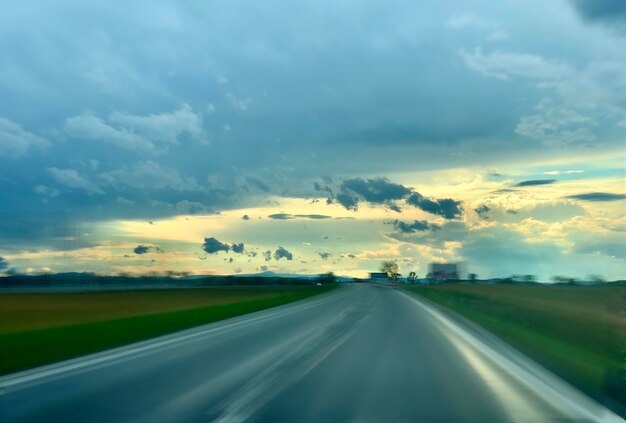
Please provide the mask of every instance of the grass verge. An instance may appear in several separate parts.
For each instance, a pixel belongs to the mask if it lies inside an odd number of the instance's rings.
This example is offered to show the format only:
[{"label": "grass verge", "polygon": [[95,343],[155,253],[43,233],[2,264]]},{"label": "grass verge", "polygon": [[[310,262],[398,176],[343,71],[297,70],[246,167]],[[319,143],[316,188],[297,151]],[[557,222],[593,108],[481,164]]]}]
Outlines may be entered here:
[{"label": "grass verge", "polygon": [[573,286],[489,285],[442,284],[443,285],[411,286],[407,290],[461,314],[497,335],[585,392],[620,413],[624,413],[625,393],[625,351],[626,333],[624,325],[624,310],[626,294],[626,287],[618,286],[578,287]]},{"label": "grass verge", "polygon": [[[306,287],[284,287],[197,289],[178,292],[179,296],[186,297],[189,301],[180,298],[169,304],[173,310],[163,310],[166,306],[158,303],[177,296],[170,291],[148,292],[136,292],[128,297],[128,293],[52,294],[32,295],[29,302],[29,296],[7,294],[1,295],[0,302],[10,303],[19,300],[12,314],[4,310],[2,315],[16,324],[12,326],[4,324],[0,333],[0,374],[5,374],[142,340],[212,322],[285,304],[330,290],[337,285]],[[37,307],[48,303],[48,310],[55,310],[49,316],[52,323],[46,327],[40,327],[47,314]],[[108,307],[101,305],[103,297],[112,300]],[[95,307],[100,313],[90,313],[91,306]],[[198,302],[203,296],[205,305]],[[154,312],[155,307],[162,311]],[[13,330],[16,325],[20,330]]]}]

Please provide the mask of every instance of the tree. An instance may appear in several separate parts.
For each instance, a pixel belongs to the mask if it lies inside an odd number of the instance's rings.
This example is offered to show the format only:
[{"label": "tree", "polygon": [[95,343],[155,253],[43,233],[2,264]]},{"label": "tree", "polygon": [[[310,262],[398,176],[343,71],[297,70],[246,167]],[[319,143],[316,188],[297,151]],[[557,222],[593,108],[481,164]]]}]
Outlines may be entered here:
[{"label": "tree", "polygon": [[523,275],[515,274],[508,277],[514,282],[521,282],[528,283],[535,282],[536,280],[536,276],[528,274]]},{"label": "tree", "polygon": [[337,282],[337,279],[333,272],[330,272],[319,275],[319,279],[320,283],[326,284],[335,283]]},{"label": "tree", "polygon": [[407,278],[410,282],[414,282],[417,278],[417,276],[416,272],[412,271],[411,271],[408,276]]},{"label": "tree", "polygon": [[477,278],[477,274],[473,273],[469,273],[468,275],[468,279],[473,282],[475,282]]},{"label": "tree", "polygon": [[604,278],[600,275],[589,275],[588,279],[592,282],[595,283],[604,283],[606,282]]},{"label": "tree", "polygon": [[574,284],[578,281],[574,278],[568,277],[566,276],[556,275],[551,277],[551,280],[556,283],[565,284]]},{"label": "tree", "polygon": [[380,267],[380,271],[387,274],[388,278],[395,280],[400,278],[399,269],[398,264],[394,261],[383,261]]}]

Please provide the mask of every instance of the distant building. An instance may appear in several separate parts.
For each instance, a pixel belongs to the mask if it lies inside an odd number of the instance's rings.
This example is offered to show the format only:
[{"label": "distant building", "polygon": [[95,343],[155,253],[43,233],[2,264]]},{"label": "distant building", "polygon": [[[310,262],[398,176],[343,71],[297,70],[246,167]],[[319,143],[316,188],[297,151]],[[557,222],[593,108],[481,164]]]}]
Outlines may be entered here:
[{"label": "distant building", "polygon": [[430,263],[429,266],[429,271],[428,276],[430,279],[441,280],[454,280],[459,279],[460,271],[459,264],[455,263]]},{"label": "distant building", "polygon": [[371,282],[384,282],[388,281],[389,277],[388,277],[387,273],[381,272],[371,272],[369,278]]}]

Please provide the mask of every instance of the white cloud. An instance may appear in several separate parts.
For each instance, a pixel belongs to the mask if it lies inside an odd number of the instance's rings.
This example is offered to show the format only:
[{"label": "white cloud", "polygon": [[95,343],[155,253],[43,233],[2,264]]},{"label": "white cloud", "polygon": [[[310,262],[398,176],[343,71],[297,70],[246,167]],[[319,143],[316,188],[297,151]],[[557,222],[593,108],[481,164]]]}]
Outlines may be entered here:
[{"label": "white cloud", "polygon": [[584,109],[602,108],[607,116],[612,117],[616,124],[622,119],[626,118],[626,111],[623,100],[626,95],[626,60],[606,59],[592,61],[586,67],[578,69],[565,62],[554,60],[550,60],[538,55],[522,53],[503,52],[498,50],[485,54],[479,46],[472,51],[460,49],[459,53],[468,68],[486,77],[508,80],[523,78],[536,81],[536,87],[543,90],[553,90],[568,107]]},{"label": "white cloud", "polygon": [[502,28],[500,24],[473,14],[462,14],[453,16],[446,21],[444,25],[447,29],[453,30],[472,29],[488,30],[490,32],[486,39],[488,41],[501,41],[508,38],[508,33],[504,30]]},{"label": "white cloud", "polygon": [[47,274],[52,272],[51,268],[47,267],[38,268],[28,267],[25,269],[25,273],[29,274],[30,275],[36,275]]},{"label": "white cloud", "polygon": [[249,98],[243,99],[238,98],[238,97],[231,93],[226,93],[226,97],[231,104],[233,108],[234,108],[241,111],[247,111],[249,107],[253,100]]},{"label": "white cloud", "polygon": [[494,29],[489,35],[486,39],[488,41],[503,41],[509,38],[509,34],[505,31],[500,29]]},{"label": "white cloud", "polygon": [[476,47],[471,53],[462,48],[459,53],[468,67],[484,76],[491,77],[504,80],[508,80],[514,77],[523,77],[541,80],[560,80],[570,75],[574,70],[566,64],[556,61],[549,61],[540,56],[536,55],[520,53],[511,53],[495,50],[487,54],[483,54],[481,47]]},{"label": "white cloud", "polygon": [[211,210],[203,205],[202,203],[188,200],[184,200],[175,204],[175,208],[178,212],[186,214],[211,213]]},{"label": "white cloud", "polygon": [[117,196],[115,200],[117,204],[124,205],[133,205],[136,203],[133,201],[120,196]]},{"label": "white cloud", "polygon": [[72,137],[84,140],[105,142],[113,144],[120,148],[141,152],[152,152],[156,149],[153,143],[124,128],[117,129],[109,125],[102,119],[92,115],[84,115],[72,117],[67,119],[64,126],[66,133]]},{"label": "white cloud", "polygon": [[449,29],[456,30],[468,28],[493,29],[497,29],[500,28],[500,24],[491,21],[482,17],[469,13],[454,15],[445,22],[444,26]]},{"label": "white cloud", "polygon": [[109,121],[122,127],[133,131],[154,142],[169,144],[175,144],[179,142],[181,137],[187,135],[194,139],[201,139],[204,135],[202,127],[202,120],[200,115],[193,112],[192,108],[188,104],[183,104],[179,110],[169,113],[155,114],[151,114],[147,116],[140,116],[116,112],[110,116]]},{"label": "white cloud", "polygon": [[54,167],[46,169],[53,179],[56,182],[70,189],[83,190],[90,194],[102,194],[103,192],[99,187],[94,184],[88,179],[80,174],[74,169],[61,169]]},{"label": "white cloud", "polygon": [[555,170],[553,171],[549,171],[543,172],[543,174],[557,176],[555,175],[568,174],[575,174],[584,173],[584,171],[582,170],[569,170],[561,171]]},{"label": "white cloud", "polygon": [[68,118],[65,123],[65,130],[68,135],[79,139],[111,143],[118,147],[143,153],[163,152],[167,146],[177,144],[186,137],[203,142],[205,137],[202,127],[202,120],[200,114],[194,113],[190,106],[184,103],[179,110],[170,113],[154,114],[142,116],[118,112],[112,113],[107,121],[89,114]]},{"label": "white cloud", "polygon": [[53,198],[59,195],[58,190],[48,187],[44,185],[36,185],[33,190],[37,193],[42,195],[45,196]]},{"label": "white cloud", "polygon": [[29,132],[24,130],[21,126],[5,118],[0,117],[0,156],[20,157],[32,148],[41,148],[46,147],[50,144],[48,141]]},{"label": "white cloud", "polygon": [[623,71],[623,65],[614,61],[593,61],[581,70],[560,61],[549,60],[539,55],[493,51],[486,54],[478,47],[471,52],[460,50],[460,54],[468,68],[486,77],[504,80],[511,80],[519,78],[533,81],[539,90],[552,92],[552,97],[543,97],[535,107],[534,113],[521,117],[515,129],[516,133],[538,140],[546,145],[555,146],[590,144],[598,141],[601,134],[597,132],[614,125],[618,127],[626,115],[623,100],[626,89],[626,75]]},{"label": "white cloud", "polygon": [[597,124],[595,120],[588,116],[583,115],[574,110],[559,105],[555,105],[550,99],[545,98],[535,107],[536,113],[532,115],[522,117],[515,129],[516,133],[527,136],[542,142],[547,145],[553,145],[555,146],[573,144],[586,144],[594,142],[598,137],[589,129]]},{"label": "white cloud", "polygon": [[456,15],[447,20],[444,26],[450,29],[460,29],[470,27],[484,27],[489,24],[484,19],[480,18],[473,14],[463,14],[459,15]]},{"label": "white cloud", "polygon": [[205,188],[198,183],[195,178],[182,176],[176,169],[163,167],[157,163],[150,161],[144,161],[136,164],[131,168],[125,168],[103,173],[99,176],[100,180],[105,184],[117,187],[122,186],[128,186],[140,189],[171,189],[175,191],[205,191]]}]

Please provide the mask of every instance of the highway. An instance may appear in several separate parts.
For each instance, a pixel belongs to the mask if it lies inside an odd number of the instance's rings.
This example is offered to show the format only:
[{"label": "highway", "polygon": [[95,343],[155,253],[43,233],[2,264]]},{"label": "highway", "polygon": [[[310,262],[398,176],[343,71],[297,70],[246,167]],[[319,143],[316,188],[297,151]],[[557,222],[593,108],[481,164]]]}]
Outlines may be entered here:
[{"label": "highway", "polygon": [[339,422],[343,421],[376,422],[458,422],[623,421],[620,418],[489,334],[397,289],[381,286],[359,284],[339,288],[311,299],[200,327],[148,341],[0,378],[0,422],[245,422]]}]

